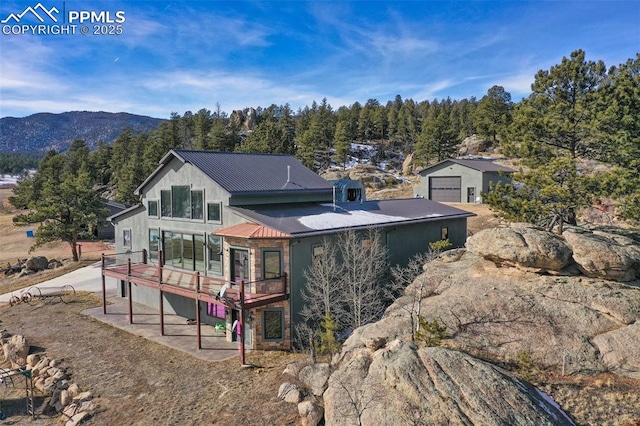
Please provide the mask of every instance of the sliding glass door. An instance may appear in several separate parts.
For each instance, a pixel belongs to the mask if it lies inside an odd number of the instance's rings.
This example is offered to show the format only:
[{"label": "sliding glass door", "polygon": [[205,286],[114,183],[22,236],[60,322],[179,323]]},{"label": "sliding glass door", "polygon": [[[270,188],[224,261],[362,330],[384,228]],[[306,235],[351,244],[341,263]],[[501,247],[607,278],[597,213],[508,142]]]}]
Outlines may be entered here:
[{"label": "sliding glass door", "polygon": [[204,241],[204,237],[201,235],[163,231],[163,244],[165,257],[164,264],[171,267],[189,270],[196,270],[205,273]]}]

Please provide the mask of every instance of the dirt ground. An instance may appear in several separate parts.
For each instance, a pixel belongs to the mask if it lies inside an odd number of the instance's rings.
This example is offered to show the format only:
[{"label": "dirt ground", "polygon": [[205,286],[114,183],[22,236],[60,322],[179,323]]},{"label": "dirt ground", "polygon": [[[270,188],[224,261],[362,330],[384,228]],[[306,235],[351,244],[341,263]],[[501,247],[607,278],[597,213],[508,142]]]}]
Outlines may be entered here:
[{"label": "dirt ground", "polygon": [[[32,256],[44,256],[50,259],[56,259],[64,263],[69,262],[72,258],[70,246],[65,242],[50,243],[30,253],[28,252],[35,239],[27,237],[27,231],[31,230],[35,232],[38,226],[28,227],[18,227],[13,225],[12,218],[18,212],[9,205],[8,201],[8,197],[12,195],[12,189],[0,189],[0,266],[5,266],[9,263],[14,265],[18,259],[23,259]],[[108,242],[98,241],[81,241],[82,258],[87,259],[98,260],[103,252],[106,254],[114,252],[113,245]]]},{"label": "dirt ground", "polygon": [[[104,324],[80,313],[84,309],[100,305],[100,299],[86,295],[69,304],[58,303],[46,304],[41,302],[0,307],[0,328],[14,334],[23,334],[34,350],[47,352],[50,356],[59,359],[81,389],[92,391],[98,411],[86,424],[91,425],[291,425],[296,423],[297,406],[276,400],[282,372],[288,363],[304,359],[303,355],[280,352],[255,352],[248,354],[247,359],[253,368],[242,368],[238,358],[220,362],[207,362]],[[17,389],[0,387],[0,396],[7,418],[2,424],[27,424],[49,425],[60,424],[58,419],[41,414],[46,400],[38,396],[35,409],[40,413],[34,423],[25,415],[24,394],[24,382],[18,381]]]}]

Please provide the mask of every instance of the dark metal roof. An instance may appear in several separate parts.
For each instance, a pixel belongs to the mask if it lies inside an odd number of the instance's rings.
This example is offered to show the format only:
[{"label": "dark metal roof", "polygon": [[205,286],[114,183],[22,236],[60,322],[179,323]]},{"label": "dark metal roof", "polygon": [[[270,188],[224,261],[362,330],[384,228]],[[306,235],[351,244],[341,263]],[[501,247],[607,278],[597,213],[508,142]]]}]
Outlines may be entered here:
[{"label": "dark metal roof", "polygon": [[396,199],[374,201],[334,204],[329,203],[282,206],[229,207],[241,216],[253,222],[261,224],[290,235],[298,237],[325,234],[347,229],[354,229],[370,227],[377,227],[434,221],[453,218],[461,218],[475,216],[475,214],[426,199]]},{"label": "dark metal roof", "polygon": [[332,191],[332,185],[315,173],[304,166],[295,158],[289,155],[257,154],[204,151],[172,150],[171,152],[178,158],[185,162],[189,163],[200,170],[231,194],[245,194],[271,192],[312,191]]},{"label": "dark metal roof", "polygon": [[512,173],[517,171],[514,169],[496,164],[490,159],[447,159],[430,166],[423,169],[418,173],[423,174],[427,171],[435,168],[447,162],[452,162],[482,172],[497,172]]},{"label": "dark metal roof", "polygon": [[144,210],[144,206],[142,204],[138,204],[129,207],[114,214],[106,218],[107,221],[112,223],[117,222],[120,218],[136,212],[139,210]]}]

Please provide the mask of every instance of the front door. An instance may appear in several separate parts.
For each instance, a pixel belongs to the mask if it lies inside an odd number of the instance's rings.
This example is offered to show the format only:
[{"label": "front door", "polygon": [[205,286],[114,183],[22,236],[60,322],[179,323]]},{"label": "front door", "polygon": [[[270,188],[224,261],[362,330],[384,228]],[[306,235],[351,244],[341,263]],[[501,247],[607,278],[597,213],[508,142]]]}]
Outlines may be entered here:
[{"label": "front door", "polygon": [[476,201],[475,192],[475,188],[473,187],[468,187],[467,190],[467,202],[470,203],[475,203]]}]

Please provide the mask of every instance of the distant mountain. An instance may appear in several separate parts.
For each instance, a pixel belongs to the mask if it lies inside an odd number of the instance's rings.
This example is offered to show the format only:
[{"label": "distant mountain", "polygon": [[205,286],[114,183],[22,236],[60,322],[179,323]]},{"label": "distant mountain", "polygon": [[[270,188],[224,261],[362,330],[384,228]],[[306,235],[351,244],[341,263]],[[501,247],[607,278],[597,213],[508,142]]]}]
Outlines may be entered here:
[{"label": "distant mountain", "polygon": [[121,133],[124,128],[130,127],[137,133],[153,130],[164,120],[150,117],[124,113],[118,113],[77,111],[58,114],[48,113],[40,113],[22,118],[5,117],[0,119],[0,152],[45,152],[51,149],[61,152],[65,151],[74,139],[83,139],[90,148],[94,148],[100,140],[109,144]]}]

